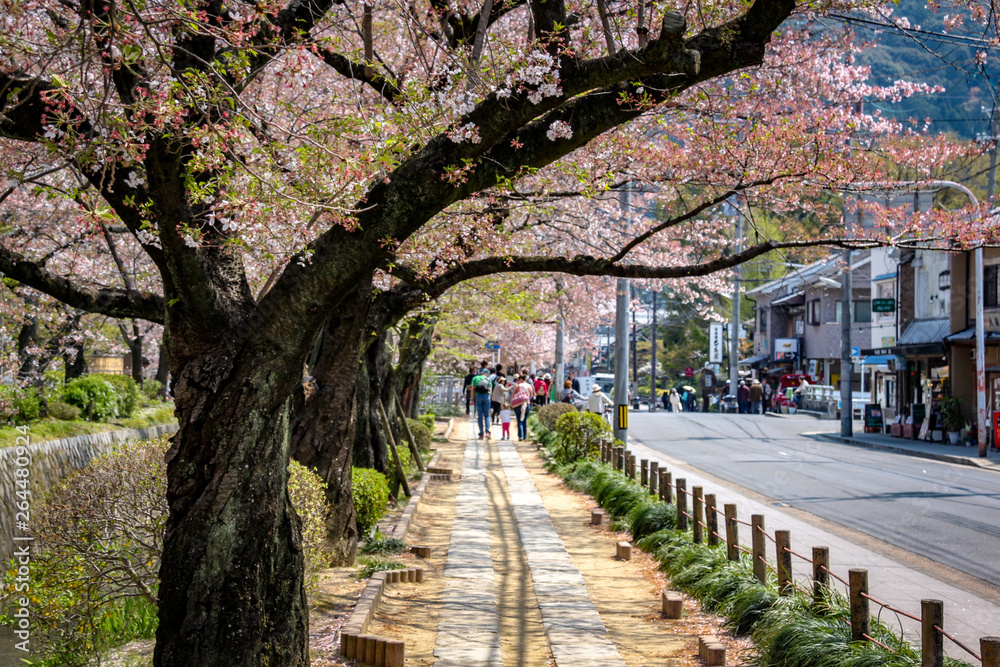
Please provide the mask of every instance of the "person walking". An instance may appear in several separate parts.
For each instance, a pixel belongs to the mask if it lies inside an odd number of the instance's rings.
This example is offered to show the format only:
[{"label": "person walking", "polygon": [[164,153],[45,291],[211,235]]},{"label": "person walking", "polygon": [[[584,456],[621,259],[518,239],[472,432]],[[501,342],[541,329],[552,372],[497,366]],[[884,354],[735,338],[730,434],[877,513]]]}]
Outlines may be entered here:
[{"label": "person walking", "polygon": [[514,412],[511,410],[510,405],[505,403],[500,412],[500,420],[502,427],[502,435],[501,440],[510,440],[510,423]]},{"label": "person walking", "polygon": [[575,406],[580,405],[586,399],[578,392],[573,389],[571,380],[568,379],[564,381],[564,385],[559,394],[561,402],[573,404]]},{"label": "person walking", "polygon": [[521,376],[513,387],[510,403],[514,411],[517,422],[518,440],[525,440],[527,431],[526,425],[526,421],[530,407],[532,390],[525,376]]},{"label": "person walking", "polygon": [[763,384],[763,409],[765,413],[774,408],[772,401],[773,401],[774,388],[768,381]]},{"label": "person walking", "polygon": [[536,405],[540,407],[545,404],[547,389],[547,385],[542,376],[536,376],[533,381],[533,388],[535,395],[533,402]]},{"label": "person walking", "polygon": [[492,423],[498,423],[499,415],[503,404],[507,402],[509,397],[505,377],[501,376],[497,376],[493,384],[491,395]]},{"label": "person walking", "polygon": [[613,406],[613,401],[603,393],[599,384],[594,383],[591,394],[587,399],[588,405],[588,411],[596,414],[603,415],[606,406]]},{"label": "person walking", "polygon": [[749,389],[744,381],[740,381],[737,393],[738,403],[738,410],[740,414],[747,414],[749,411],[750,396],[749,398]]},{"label": "person walking", "polygon": [[671,388],[669,398],[671,410],[676,413],[680,413],[682,410],[681,404],[681,400],[680,396],[675,388]]},{"label": "person walking", "polygon": [[575,371],[569,371],[569,378],[571,382],[571,387],[574,391],[579,392],[581,388],[580,385],[579,380],[576,376]]},{"label": "person walking", "polygon": [[478,435],[479,439],[489,438],[491,425],[490,416],[491,406],[490,399],[492,387],[489,378],[489,371],[484,365],[473,379],[471,384],[474,395],[474,399],[477,416],[478,428]]},{"label": "person walking", "polygon": [[762,406],[763,400],[763,387],[758,379],[754,379],[749,389],[748,393],[750,404],[750,414],[763,414]]},{"label": "person walking", "polygon": [[473,393],[471,387],[472,381],[476,374],[474,367],[469,367],[469,373],[464,377],[463,391],[465,395],[465,411],[466,415],[470,415],[470,409]]}]

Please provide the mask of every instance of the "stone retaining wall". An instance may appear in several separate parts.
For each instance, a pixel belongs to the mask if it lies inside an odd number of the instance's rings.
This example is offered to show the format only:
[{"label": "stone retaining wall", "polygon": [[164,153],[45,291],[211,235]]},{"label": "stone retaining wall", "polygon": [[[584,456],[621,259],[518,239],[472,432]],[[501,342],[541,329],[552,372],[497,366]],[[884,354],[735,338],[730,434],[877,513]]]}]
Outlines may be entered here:
[{"label": "stone retaining wall", "polygon": [[[30,472],[31,507],[36,508],[47,493],[66,475],[85,466],[94,458],[112,449],[115,445],[129,440],[148,439],[176,432],[178,427],[176,423],[155,426],[143,429],[129,429],[91,434],[27,445],[31,461],[28,467]],[[6,563],[13,553],[13,543],[16,494],[17,488],[15,478],[17,447],[0,448],[0,563]]]}]

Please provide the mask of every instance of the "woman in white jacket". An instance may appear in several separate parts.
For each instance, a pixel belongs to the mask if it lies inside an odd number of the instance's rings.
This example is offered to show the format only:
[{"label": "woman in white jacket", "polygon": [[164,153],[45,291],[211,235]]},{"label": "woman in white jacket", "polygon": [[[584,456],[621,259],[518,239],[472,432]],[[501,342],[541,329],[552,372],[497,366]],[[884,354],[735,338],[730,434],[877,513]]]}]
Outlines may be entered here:
[{"label": "woman in white jacket", "polygon": [[605,405],[609,406],[613,406],[613,401],[605,395],[603,393],[599,384],[595,383],[593,386],[591,395],[588,398],[588,411],[597,414],[603,414]]}]

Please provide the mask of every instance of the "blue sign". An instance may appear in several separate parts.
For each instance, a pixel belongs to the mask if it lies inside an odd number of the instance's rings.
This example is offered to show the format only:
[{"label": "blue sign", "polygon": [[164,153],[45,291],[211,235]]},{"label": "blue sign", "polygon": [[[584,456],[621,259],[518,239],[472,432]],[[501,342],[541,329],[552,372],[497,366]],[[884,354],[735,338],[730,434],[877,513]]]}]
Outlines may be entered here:
[{"label": "blue sign", "polygon": [[485,345],[486,349],[493,350],[499,350],[501,346],[499,341],[486,341]]}]

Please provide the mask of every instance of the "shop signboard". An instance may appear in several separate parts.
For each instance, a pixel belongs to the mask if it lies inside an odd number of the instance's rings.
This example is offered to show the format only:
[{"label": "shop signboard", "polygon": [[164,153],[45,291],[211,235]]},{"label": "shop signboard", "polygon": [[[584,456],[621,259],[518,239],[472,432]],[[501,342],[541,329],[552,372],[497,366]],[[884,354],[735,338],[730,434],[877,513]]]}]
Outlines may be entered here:
[{"label": "shop signboard", "polygon": [[774,360],[787,360],[794,361],[798,358],[799,352],[799,339],[795,338],[776,338],[774,342]]},{"label": "shop signboard", "polygon": [[866,404],[864,410],[864,429],[865,433],[882,433],[884,427],[883,422],[882,407],[878,404]]},{"label": "shop signboard", "polygon": [[721,363],[723,360],[723,327],[722,323],[710,323],[710,342],[709,359],[710,363]]},{"label": "shop signboard", "polygon": [[872,311],[876,313],[891,313],[895,311],[896,306],[894,298],[876,298],[872,300]]}]

